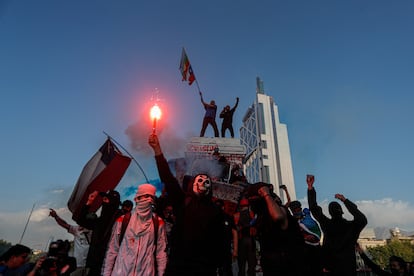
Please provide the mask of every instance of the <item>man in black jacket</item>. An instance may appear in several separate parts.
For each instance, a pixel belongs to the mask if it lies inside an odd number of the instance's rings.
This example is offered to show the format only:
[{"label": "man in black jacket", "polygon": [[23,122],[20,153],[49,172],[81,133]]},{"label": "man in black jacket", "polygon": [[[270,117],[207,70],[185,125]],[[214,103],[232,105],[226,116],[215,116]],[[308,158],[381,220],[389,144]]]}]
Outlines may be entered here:
[{"label": "man in black jacket", "polygon": [[[113,190],[109,190],[111,191],[98,193],[98,190],[90,194],[87,202],[82,208],[79,221],[79,225],[89,229],[93,230],[86,265],[89,276],[97,276],[101,275],[101,270],[107,247],[112,231],[112,227],[117,218],[123,214],[119,208],[120,204],[120,196],[118,192]],[[99,218],[94,212],[90,212],[90,207],[98,196],[99,194],[102,198],[102,209]]]},{"label": "man in black jacket", "polygon": [[224,242],[224,218],[222,210],[212,202],[212,182],[209,176],[205,174],[199,174],[194,177],[188,186],[188,192],[182,190],[177,180],[172,174],[167,162],[163,154],[156,134],[151,134],[149,138],[149,145],[153,148],[160,178],[164,185],[176,219],[171,233],[170,244],[170,253],[165,275],[168,276],[172,275],[193,276],[199,275],[204,276],[213,276],[217,275],[217,269],[222,266],[225,251]]},{"label": "man in black jacket", "polygon": [[355,204],[341,194],[336,194],[335,198],[343,202],[345,206],[354,218],[351,222],[342,217],[343,213],[341,205],[334,201],[329,204],[329,211],[331,218],[326,217],[323,213],[321,207],[317,205],[316,196],[316,192],[313,186],[314,182],[314,175],[307,175],[308,195],[308,203],[312,214],[319,223],[321,227],[324,236],[322,248],[322,260],[325,271],[330,273],[326,275],[341,276],[347,276],[356,275],[356,262],[355,245],[360,233],[367,223],[367,219],[363,213],[359,210]]},{"label": "man in black jacket", "polygon": [[232,123],[233,121],[233,116],[236,109],[238,105],[239,101],[239,97],[237,97],[235,106],[232,108],[228,105],[227,104],[221,112],[219,117],[223,119],[221,127],[221,137],[224,138],[225,138],[225,132],[228,128],[229,129],[231,137],[234,138],[234,131]]}]

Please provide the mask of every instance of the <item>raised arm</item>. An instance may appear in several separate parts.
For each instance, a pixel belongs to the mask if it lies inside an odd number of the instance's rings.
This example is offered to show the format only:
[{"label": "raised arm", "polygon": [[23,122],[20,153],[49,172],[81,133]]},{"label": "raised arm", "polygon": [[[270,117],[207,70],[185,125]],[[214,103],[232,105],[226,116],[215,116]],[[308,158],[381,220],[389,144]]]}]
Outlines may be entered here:
[{"label": "raised arm", "polygon": [[363,260],[365,265],[366,265],[376,274],[381,276],[384,275],[391,275],[391,274],[382,269],[381,268],[381,267],[372,261],[365,253],[358,243],[357,243],[355,247],[356,250],[359,254]]},{"label": "raised arm", "polygon": [[200,90],[199,93],[201,102],[204,106],[208,104],[204,102],[202,93]]},{"label": "raised arm", "polygon": [[49,216],[53,217],[56,221],[58,224],[59,225],[69,231],[70,226],[66,221],[59,217],[54,209],[50,208],[50,211]]},{"label": "raised arm", "polygon": [[365,215],[359,210],[356,204],[355,204],[344,196],[345,195],[339,194],[335,194],[335,198],[338,199],[343,202],[345,206],[352,215],[354,218],[354,223],[357,225],[358,229],[358,230],[362,230],[367,224],[367,219]]},{"label": "raised arm", "polygon": [[307,192],[309,209],[310,209],[312,214],[318,222],[320,222],[325,219],[327,219],[327,217],[323,214],[322,209],[319,205],[318,207],[316,196],[316,192],[313,186],[314,184],[314,176],[312,175],[307,175],[306,180],[308,188]]},{"label": "raised arm", "polygon": [[149,144],[153,149],[160,178],[161,182],[163,182],[168,195],[175,204],[183,200],[185,195],[179,184],[177,180],[172,173],[168,164],[163,154],[158,138],[156,134],[151,134],[148,141]]},{"label": "raised arm", "polygon": [[272,197],[268,186],[262,186],[258,191],[259,196],[261,197],[265,200],[271,219],[276,222],[276,221],[280,221],[281,223],[281,228],[283,229],[287,229],[288,225],[288,221],[287,216],[285,209],[281,208]]},{"label": "raised arm", "polygon": [[291,201],[291,198],[287,188],[286,185],[280,185],[280,189],[282,189],[285,193],[287,201],[286,202],[284,205],[288,207]]},{"label": "raised arm", "polygon": [[239,97],[237,97],[236,100],[236,102],[234,106],[231,110],[233,111],[237,108],[239,101]]}]

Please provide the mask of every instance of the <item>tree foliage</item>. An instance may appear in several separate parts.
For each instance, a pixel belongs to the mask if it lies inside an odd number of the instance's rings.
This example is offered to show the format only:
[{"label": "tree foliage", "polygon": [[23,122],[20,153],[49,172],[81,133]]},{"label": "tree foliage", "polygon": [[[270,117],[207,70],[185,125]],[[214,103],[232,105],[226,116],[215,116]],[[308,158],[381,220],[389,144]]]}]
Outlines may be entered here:
[{"label": "tree foliage", "polygon": [[6,241],[2,239],[0,239],[0,256],[4,254],[2,253],[5,253],[12,245],[11,243]]},{"label": "tree foliage", "polygon": [[414,260],[414,245],[408,241],[392,240],[387,244],[383,246],[369,247],[367,250],[373,261],[379,265],[383,268],[387,268],[388,264],[389,257],[394,256],[392,255],[398,256],[404,259],[405,261],[410,262]]}]

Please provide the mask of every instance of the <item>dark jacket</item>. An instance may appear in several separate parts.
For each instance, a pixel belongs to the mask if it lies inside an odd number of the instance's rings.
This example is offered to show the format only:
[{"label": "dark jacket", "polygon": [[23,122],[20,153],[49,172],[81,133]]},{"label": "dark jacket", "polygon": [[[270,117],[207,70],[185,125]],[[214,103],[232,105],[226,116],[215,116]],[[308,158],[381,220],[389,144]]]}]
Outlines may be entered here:
[{"label": "dark jacket", "polygon": [[86,267],[90,268],[90,271],[88,275],[100,275],[100,273],[109,240],[111,236],[112,231],[112,227],[117,218],[122,214],[119,208],[119,202],[112,204],[103,204],[102,207],[101,214],[99,217],[94,213],[89,212],[89,206],[87,205],[83,206],[80,216],[79,225],[89,229],[93,230],[89,249],[87,258]]},{"label": "dark jacket", "polygon": [[261,263],[263,270],[263,275],[306,276],[304,275],[310,275],[306,273],[308,268],[304,263],[304,239],[296,219],[291,216],[288,210],[283,206],[280,208],[285,208],[288,218],[288,229],[282,229],[280,223],[272,220],[266,208],[263,206],[264,211],[258,213],[257,223],[258,231],[258,237],[260,244]]},{"label": "dark jacket", "polygon": [[324,267],[333,273],[333,275],[356,275],[356,262],[355,245],[358,239],[360,233],[367,223],[367,219],[364,214],[360,211],[354,203],[347,199],[344,202],[345,206],[355,219],[351,221],[349,221],[341,217],[335,218],[329,218],[324,215],[321,207],[317,205],[316,198],[316,193],[315,189],[308,190],[308,203],[312,214],[319,223],[321,227],[324,236],[322,248],[323,261]]},{"label": "dark jacket", "polygon": [[223,213],[217,205],[213,203],[210,196],[197,196],[192,191],[192,184],[187,185],[189,192],[184,192],[179,185],[178,181],[172,174],[164,155],[156,156],[156,160],[160,179],[164,183],[168,198],[172,204],[176,220],[171,233],[170,254],[165,275],[216,275],[216,269],[222,264],[224,253],[224,223]]},{"label": "dark jacket", "polygon": [[238,99],[234,107],[228,110],[229,111],[225,110],[221,111],[220,115],[219,117],[223,119],[222,123],[224,126],[228,126],[232,125],[233,117],[235,111],[238,105],[239,100]]}]

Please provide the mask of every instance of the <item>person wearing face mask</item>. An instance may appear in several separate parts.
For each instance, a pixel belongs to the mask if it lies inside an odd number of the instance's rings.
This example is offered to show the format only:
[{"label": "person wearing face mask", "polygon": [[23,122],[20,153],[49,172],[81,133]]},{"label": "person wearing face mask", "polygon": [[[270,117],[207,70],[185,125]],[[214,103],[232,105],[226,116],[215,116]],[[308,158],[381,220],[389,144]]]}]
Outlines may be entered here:
[{"label": "person wearing face mask", "polygon": [[352,202],[341,194],[335,194],[335,198],[342,202],[354,218],[350,221],[343,218],[343,213],[341,205],[335,201],[330,202],[328,207],[331,218],[329,218],[323,214],[322,209],[317,203],[316,198],[316,192],[313,186],[314,182],[314,175],[307,175],[308,195],[308,204],[313,216],[319,223],[324,236],[322,247],[322,259],[325,275],[344,276],[356,275],[356,262],[355,245],[362,230],[367,224],[367,217],[358,209],[357,205]]},{"label": "person wearing face mask", "polygon": [[[164,275],[165,268],[167,263],[165,223],[161,218],[155,215],[154,209],[156,188],[150,184],[141,184],[138,188],[135,198],[136,207],[131,213],[130,221],[123,236],[122,229],[123,215],[118,219],[114,226],[105,259],[103,271],[103,276],[116,275]],[[118,239],[123,238],[122,242]]]},{"label": "person wearing face mask", "polygon": [[212,200],[212,182],[210,178],[207,174],[199,174],[192,178],[187,186],[188,191],[183,191],[177,180],[173,175],[163,154],[158,138],[155,134],[151,134],[148,141],[154,152],[160,178],[164,185],[175,215],[175,223],[171,232],[169,261],[168,262],[165,274],[166,276],[175,275],[190,275],[213,276],[217,275],[217,269],[222,266],[224,258],[225,247],[224,236],[224,216],[223,212]]}]

